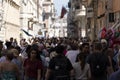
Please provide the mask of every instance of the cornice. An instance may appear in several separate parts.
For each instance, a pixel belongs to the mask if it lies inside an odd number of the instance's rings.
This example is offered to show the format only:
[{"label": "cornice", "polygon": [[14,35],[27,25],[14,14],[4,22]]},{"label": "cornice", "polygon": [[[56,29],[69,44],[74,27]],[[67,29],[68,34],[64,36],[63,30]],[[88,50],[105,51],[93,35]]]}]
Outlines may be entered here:
[{"label": "cornice", "polygon": [[20,5],[15,2],[16,1],[10,0],[5,0],[6,2],[15,8],[18,9],[20,8]]},{"label": "cornice", "polygon": [[17,25],[13,23],[5,21],[5,24],[11,25],[16,27],[20,27],[20,25]]}]

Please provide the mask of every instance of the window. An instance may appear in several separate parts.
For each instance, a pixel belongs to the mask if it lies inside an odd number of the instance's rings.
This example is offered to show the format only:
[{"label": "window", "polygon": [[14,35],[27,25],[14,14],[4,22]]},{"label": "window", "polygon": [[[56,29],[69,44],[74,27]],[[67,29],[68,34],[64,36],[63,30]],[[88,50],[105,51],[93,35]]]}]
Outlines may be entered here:
[{"label": "window", "polygon": [[115,18],[114,16],[116,22],[120,17],[120,13],[116,12],[118,13],[115,13]]},{"label": "window", "polygon": [[46,24],[44,22],[43,26],[44,24],[44,28],[46,28]]}]

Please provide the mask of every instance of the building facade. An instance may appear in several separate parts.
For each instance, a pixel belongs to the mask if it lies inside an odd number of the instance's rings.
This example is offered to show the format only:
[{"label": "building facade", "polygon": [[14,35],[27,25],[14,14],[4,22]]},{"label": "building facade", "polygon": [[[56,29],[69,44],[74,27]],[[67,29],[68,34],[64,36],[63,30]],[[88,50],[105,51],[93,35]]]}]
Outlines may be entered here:
[{"label": "building facade", "polygon": [[20,5],[19,1],[21,0],[0,0],[0,16],[1,14],[0,19],[1,17],[0,24],[0,30],[1,28],[0,35],[0,39],[4,41],[7,39],[8,41],[10,37],[14,37],[15,38],[19,41],[20,37],[20,26],[21,28],[20,23],[20,18],[19,20],[20,16]]},{"label": "building facade", "polygon": [[111,0],[112,2],[112,12],[114,15],[114,21],[118,21],[116,20],[120,19],[120,0]]},{"label": "building facade", "polygon": [[53,25],[50,29],[51,31],[49,35],[51,36],[49,37],[67,37],[67,17],[62,18],[62,19],[58,17],[56,17]]},{"label": "building facade", "polygon": [[44,25],[43,32],[46,38],[49,38],[51,36],[48,34],[51,34],[51,30],[54,25],[53,25],[55,21],[55,6],[53,2],[53,0],[44,0],[43,5],[44,14],[43,19],[44,17],[43,22]]},{"label": "building facade", "polygon": [[55,17],[55,7],[53,3],[53,0],[0,0],[0,31],[1,29],[0,34],[0,39],[4,41],[7,39],[9,39],[11,37],[15,38],[19,41],[20,39],[24,38],[28,39],[34,37],[48,37],[49,35],[50,32],[51,34],[51,29],[54,23]]},{"label": "building facade", "polygon": [[67,28],[68,30],[68,37],[72,38],[79,39],[82,37],[85,37],[86,36],[85,32],[86,33],[85,29],[87,28],[85,27],[86,21],[85,19],[86,15],[85,17],[86,12],[85,14],[86,10],[82,4],[82,1],[80,0],[70,0],[68,3],[69,10],[67,19],[68,21],[67,20],[68,24]]},{"label": "building facade", "polygon": [[21,6],[20,13],[21,17],[20,15],[21,28],[29,33],[31,35],[28,35],[22,31],[21,32],[21,38],[29,38],[38,36],[42,35],[41,30],[43,26],[42,15],[43,10],[43,6],[42,5],[43,1],[39,0],[22,0],[21,2]]},{"label": "building facade", "polygon": [[87,17],[86,19],[88,23],[88,24],[86,25],[90,27],[90,31],[91,31],[90,35],[89,35],[92,40],[96,39],[97,38],[99,33],[101,30],[101,29],[105,27],[107,29],[115,27],[119,27],[120,25],[119,21],[120,19],[120,0],[83,0],[83,2],[87,9],[92,8],[92,10],[87,12],[87,14],[91,14],[92,12],[92,16],[91,17]]},{"label": "building facade", "polygon": [[19,42],[20,40],[20,39],[24,38],[28,39],[34,37],[48,37],[51,32],[51,28],[52,30],[54,25],[55,19],[55,7],[53,3],[53,0],[0,0],[0,39],[4,41],[7,39],[9,39],[11,37],[16,38]]}]

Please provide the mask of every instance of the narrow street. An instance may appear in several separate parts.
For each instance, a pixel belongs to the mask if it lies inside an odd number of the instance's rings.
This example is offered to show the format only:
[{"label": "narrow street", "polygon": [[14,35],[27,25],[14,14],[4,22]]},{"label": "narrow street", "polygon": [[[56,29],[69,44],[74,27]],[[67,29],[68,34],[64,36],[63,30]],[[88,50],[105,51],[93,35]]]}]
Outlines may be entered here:
[{"label": "narrow street", "polygon": [[120,80],[120,0],[0,0],[0,80]]}]

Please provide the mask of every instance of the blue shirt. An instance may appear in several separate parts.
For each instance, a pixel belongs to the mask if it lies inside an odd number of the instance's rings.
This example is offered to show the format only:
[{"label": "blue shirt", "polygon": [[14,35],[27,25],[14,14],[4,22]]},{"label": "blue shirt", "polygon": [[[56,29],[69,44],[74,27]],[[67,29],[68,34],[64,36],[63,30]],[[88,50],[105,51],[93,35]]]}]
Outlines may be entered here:
[{"label": "blue shirt", "polygon": [[120,68],[119,70],[113,73],[109,78],[109,80],[120,80]]}]

